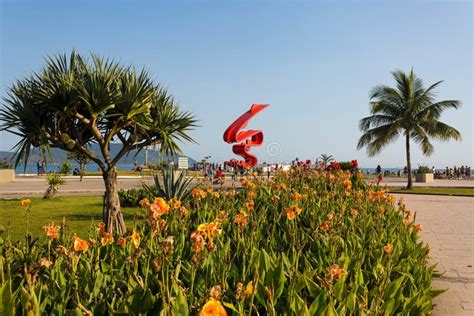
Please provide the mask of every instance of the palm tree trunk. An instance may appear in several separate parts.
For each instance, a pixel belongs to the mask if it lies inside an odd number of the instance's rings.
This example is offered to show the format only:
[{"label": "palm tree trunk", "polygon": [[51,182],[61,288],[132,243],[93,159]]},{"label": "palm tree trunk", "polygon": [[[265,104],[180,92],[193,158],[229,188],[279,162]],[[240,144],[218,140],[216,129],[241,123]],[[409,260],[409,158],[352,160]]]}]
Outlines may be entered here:
[{"label": "palm tree trunk", "polygon": [[80,165],[80,172],[79,170],[80,174],[80,182],[82,182],[84,173],[84,167],[85,167],[83,162],[81,162]]},{"label": "palm tree trunk", "polygon": [[103,220],[106,226],[106,230],[111,233],[115,233],[121,235],[126,234],[126,228],[121,211],[119,198],[118,194],[117,177],[117,172],[115,167],[112,167],[104,171],[103,176],[106,191],[105,192],[105,211]]},{"label": "palm tree trunk", "polygon": [[407,189],[411,189],[413,188],[412,177],[411,166],[410,147],[410,134],[408,130],[406,133],[406,156],[407,162],[408,178]]}]

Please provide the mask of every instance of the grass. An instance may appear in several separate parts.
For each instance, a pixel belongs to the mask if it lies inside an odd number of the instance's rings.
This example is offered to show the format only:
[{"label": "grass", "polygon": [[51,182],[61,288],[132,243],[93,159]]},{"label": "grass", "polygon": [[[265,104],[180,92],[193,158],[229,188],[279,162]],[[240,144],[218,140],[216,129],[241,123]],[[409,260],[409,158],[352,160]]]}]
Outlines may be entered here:
[{"label": "grass", "polygon": [[[38,237],[45,240],[45,235],[42,227],[53,221],[59,226],[64,216],[67,218],[67,227],[71,232],[75,232],[80,236],[87,236],[90,228],[98,224],[102,218],[102,196],[70,196],[68,197],[60,197],[50,200],[44,200],[40,198],[31,198],[31,207],[29,225],[29,230],[34,237]],[[0,224],[5,230],[5,234],[9,233],[12,240],[18,240],[24,238],[26,232],[27,214],[25,208],[20,205],[20,199],[14,199],[10,200],[0,200]],[[122,213],[127,224],[131,225],[141,210],[138,208],[122,208]]]},{"label": "grass", "polygon": [[393,193],[415,194],[436,195],[462,196],[474,196],[474,188],[458,188],[452,187],[454,188],[438,187],[417,187],[410,190],[397,188],[389,188],[390,192]]}]

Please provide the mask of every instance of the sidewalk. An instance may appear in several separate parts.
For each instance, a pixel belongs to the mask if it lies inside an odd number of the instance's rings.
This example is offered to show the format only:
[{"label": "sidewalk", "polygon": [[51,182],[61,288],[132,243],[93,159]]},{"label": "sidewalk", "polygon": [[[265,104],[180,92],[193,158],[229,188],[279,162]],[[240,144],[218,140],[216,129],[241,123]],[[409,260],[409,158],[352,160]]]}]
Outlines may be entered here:
[{"label": "sidewalk", "polygon": [[408,209],[416,212],[416,221],[422,225],[420,236],[424,242],[428,243],[430,247],[431,263],[437,263],[437,271],[445,273],[442,277],[435,279],[432,286],[436,289],[447,289],[449,290],[434,299],[435,308],[433,315],[474,315],[474,197],[458,197],[423,195],[408,195],[396,194],[397,199],[402,197]]},{"label": "sidewalk", "polygon": [[[45,179],[36,176],[34,177],[17,177],[15,181],[7,183],[0,183],[0,198],[17,198],[43,195],[48,185]],[[65,177],[65,184],[60,186],[59,191],[59,195],[99,195],[104,193],[105,189],[104,183],[102,177],[98,176],[92,176],[84,177],[83,181],[81,182],[78,177],[67,176],[69,177]],[[118,185],[119,189],[124,189],[137,188],[141,187],[143,182],[151,184],[152,180],[151,177],[119,176],[118,179]]]}]

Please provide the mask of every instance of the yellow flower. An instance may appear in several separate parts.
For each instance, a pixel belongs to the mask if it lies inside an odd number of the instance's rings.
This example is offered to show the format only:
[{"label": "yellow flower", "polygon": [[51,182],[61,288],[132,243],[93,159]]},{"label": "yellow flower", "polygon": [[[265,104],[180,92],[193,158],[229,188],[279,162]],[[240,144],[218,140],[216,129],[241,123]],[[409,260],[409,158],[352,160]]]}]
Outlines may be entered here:
[{"label": "yellow flower", "polygon": [[140,244],[140,237],[139,233],[134,230],[132,233],[131,238],[132,242],[136,249],[137,247],[137,250]]},{"label": "yellow flower", "polygon": [[391,254],[393,251],[393,245],[389,243],[387,243],[387,244],[384,248],[385,252],[389,254]]},{"label": "yellow flower", "polygon": [[219,301],[212,298],[204,305],[200,314],[202,316],[227,316],[226,310],[225,309]]},{"label": "yellow flower", "polygon": [[54,226],[54,222],[53,221],[50,225],[44,226],[43,225],[43,230],[46,232],[47,236],[51,239],[58,239],[59,237],[59,232],[58,234],[60,227],[58,226]]},{"label": "yellow flower", "polygon": [[253,283],[251,280],[247,285],[244,292],[244,296],[246,297],[254,295],[255,291],[254,290]]},{"label": "yellow flower", "polygon": [[31,200],[29,199],[22,199],[20,203],[22,205],[20,206],[27,207],[31,204]]},{"label": "yellow flower", "polygon": [[86,240],[83,240],[77,237],[76,233],[74,233],[73,240],[73,247],[75,251],[87,251],[89,248],[89,246]]}]

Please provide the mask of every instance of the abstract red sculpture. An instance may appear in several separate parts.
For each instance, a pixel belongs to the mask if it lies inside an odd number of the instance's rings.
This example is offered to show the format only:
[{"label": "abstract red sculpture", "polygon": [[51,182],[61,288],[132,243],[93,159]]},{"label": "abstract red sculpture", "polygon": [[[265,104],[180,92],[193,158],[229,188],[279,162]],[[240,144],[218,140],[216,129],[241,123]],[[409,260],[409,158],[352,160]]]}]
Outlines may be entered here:
[{"label": "abstract red sculpture", "polygon": [[223,137],[225,142],[230,143],[234,143],[239,142],[239,144],[234,145],[232,148],[234,153],[243,157],[245,160],[239,162],[233,158],[229,163],[245,167],[252,167],[257,164],[257,160],[256,156],[250,153],[250,147],[255,146],[260,146],[263,142],[263,131],[259,130],[255,130],[239,131],[244,128],[245,128],[252,117],[270,105],[268,104],[253,104],[250,109],[250,110],[244,113],[231,124],[224,133]]}]

